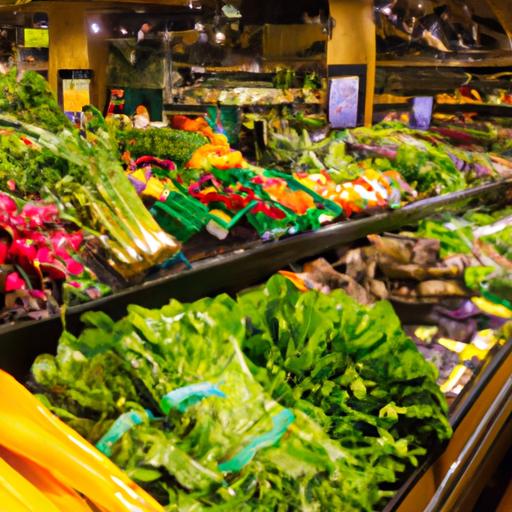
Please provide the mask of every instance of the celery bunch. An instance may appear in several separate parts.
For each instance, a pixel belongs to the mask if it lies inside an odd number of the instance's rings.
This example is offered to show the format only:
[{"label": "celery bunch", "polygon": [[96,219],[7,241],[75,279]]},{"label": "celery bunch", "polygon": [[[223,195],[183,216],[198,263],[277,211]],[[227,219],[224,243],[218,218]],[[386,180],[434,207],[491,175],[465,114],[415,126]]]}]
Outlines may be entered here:
[{"label": "celery bunch", "polygon": [[0,115],[0,126],[12,128],[24,136],[35,149],[45,150],[59,159],[69,162],[67,175],[56,174],[54,180],[47,183],[45,189],[41,191],[43,196],[51,196],[60,207],[62,217],[72,221],[98,236],[106,250],[108,261],[124,278],[128,279],[171,257],[180,249],[177,242],[162,230],[145,207],[126,177],[117,155],[114,142],[105,130],[98,130],[93,143],[79,136],[76,132],[65,129],[58,135],[41,128],[18,121],[13,117]]}]

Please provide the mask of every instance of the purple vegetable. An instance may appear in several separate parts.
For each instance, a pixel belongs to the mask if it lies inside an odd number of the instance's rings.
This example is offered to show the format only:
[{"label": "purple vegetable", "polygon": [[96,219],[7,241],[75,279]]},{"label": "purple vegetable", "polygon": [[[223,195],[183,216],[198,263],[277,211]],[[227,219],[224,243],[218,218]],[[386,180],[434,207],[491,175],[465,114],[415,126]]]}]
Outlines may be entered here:
[{"label": "purple vegetable", "polygon": [[475,174],[478,178],[488,176],[492,174],[492,173],[491,169],[481,164],[477,163],[473,167]]},{"label": "purple vegetable", "polygon": [[128,175],[128,178],[136,190],[139,195],[144,191],[146,187],[146,183],[143,182],[137,179],[130,175]]},{"label": "purple vegetable", "polygon": [[477,306],[470,300],[465,300],[460,307],[454,310],[451,310],[440,306],[436,308],[436,311],[445,316],[455,320],[465,320],[479,315],[481,312]]},{"label": "purple vegetable", "polygon": [[467,170],[467,162],[459,158],[455,155],[451,153],[447,153],[456,167],[460,172],[463,172]]},{"label": "purple vegetable", "polygon": [[489,328],[493,330],[498,330],[502,328],[504,324],[508,322],[507,321],[506,319],[494,316],[489,316],[489,321],[488,328]]}]

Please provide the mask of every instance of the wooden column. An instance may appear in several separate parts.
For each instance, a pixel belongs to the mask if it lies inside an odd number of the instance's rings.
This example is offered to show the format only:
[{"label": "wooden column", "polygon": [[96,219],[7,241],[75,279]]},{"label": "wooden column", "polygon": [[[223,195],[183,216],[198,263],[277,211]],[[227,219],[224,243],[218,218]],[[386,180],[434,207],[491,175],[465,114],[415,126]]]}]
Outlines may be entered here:
[{"label": "wooden column", "polygon": [[88,42],[85,18],[86,3],[70,2],[47,3],[45,9],[48,14],[49,20],[49,82],[52,90],[57,91],[58,69],[89,69]]},{"label": "wooden column", "polygon": [[373,0],[330,0],[330,15],[335,19],[335,25],[332,36],[327,45],[327,66],[347,65],[366,66],[366,86],[364,123],[368,125],[372,124],[376,65],[376,34],[373,13]]}]

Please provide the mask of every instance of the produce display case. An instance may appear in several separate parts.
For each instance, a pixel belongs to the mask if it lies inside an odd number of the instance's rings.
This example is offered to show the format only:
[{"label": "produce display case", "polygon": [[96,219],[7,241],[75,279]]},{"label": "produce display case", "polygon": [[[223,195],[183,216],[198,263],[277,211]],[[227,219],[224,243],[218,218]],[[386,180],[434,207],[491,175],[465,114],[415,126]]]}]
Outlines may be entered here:
[{"label": "produce display case", "polygon": [[[150,281],[107,298],[67,310],[66,315],[66,326],[72,333],[81,330],[80,315],[88,310],[101,310],[117,319],[125,314],[127,305],[135,303],[147,307],[160,307],[171,298],[188,301],[225,291],[234,293],[260,282],[279,270],[295,262],[324,254],[340,246],[356,241],[369,234],[387,232],[414,225],[421,219],[443,212],[457,213],[472,204],[498,203],[512,184],[510,180],[418,202],[399,210],[323,228],[319,231],[267,244],[254,243],[195,263],[191,270],[159,276]],[[423,510],[452,510],[454,501],[468,507],[472,506],[485,484],[489,472],[499,461],[510,445],[512,400],[512,339],[504,345],[495,348],[475,375],[450,406],[449,419],[454,432],[453,438],[443,446],[432,446],[425,460],[405,481],[393,500],[385,507],[385,512]],[[54,351],[62,329],[61,318],[53,318],[45,321],[26,323],[12,327],[6,326],[1,334],[0,357],[1,367],[21,378],[26,378],[33,360],[38,354]],[[414,318],[414,310],[397,308],[397,312],[405,325]]]},{"label": "produce display case", "polygon": [[[385,207],[294,235],[290,232],[278,240],[265,241],[254,234],[248,241],[233,237],[227,244],[216,240],[209,246],[199,237],[184,245],[185,259],[173,259],[147,273],[143,272],[111,294],[82,304],[63,308],[40,320],[20,321],[0,326],[0,367],[21,381],[30,381],[30,369],[37,356],[47,353],[54,354],[63,331],[78,335],[84,326],[80,318],[86,312],[102,311],[114,320],[122,319],[129,305],[160,309],[172,299],[189,302],[225,292],[233,296],[241,291],[259,284],[281,270],[291,269],[295,274],[308,259],[334,254],[342,247],[362,245],[368,235],[383,234],[416,227],[419,222],[438,214],[460,214],[476,205],[497,205],[512,192],[512,178],[494,177],[495,181],[475,180],[479,185],[439,195],[407,203],[398,201],[401,207]],[[401,487],[385,508],[384,512],[471,510],[504,455],[512,445],[512,338],[495,346],[479,366],[471,369],[475,373],[449,405],[448,420],[455,434],[447,443],[427,446],[427,455],[420,458],[420,466],[401,475]],[[164,104],[164,114],[204,115],[221,104],[239,107],[240,111],[257,108],[257,101],[251,102],[251,90],[220,91],[201,103],[202,90],[195,94],[199,100],[184,101],[181,95]],[[292,55],[297,50],[295,41],[285,41],[286,29],[266,26],[264,33],[264,64],[269,67],[283,59],[275,57],[284,47],[292,47],[286,60],[296,65],[317,64],[316,60]],[[476,113],[487,118],[509,118],[512,107],[503,105],[445,104],[437,103],[433,109],[436,114]],[[279,91],[274,104],[264,95],[273,88],[257,91],[262,98],[261,110],[280,105],[306,107],[302,88]],[[367,83],[366,99],[372,95],[372,62],[348,53],[342,57],[350,66],[359,65]],[[320,37],[323,44],[334,48],[328,28],[332,23],[325,23],[324,31],[320,26],[308,27],[305,50]],[[380,61],[380,66],[397,67],[403,62],[420,67],[430,67],[434,62],[428,54],[415,60],[410,56]],[[403,327],[412,325],[418,312],[414,307],[392,302]],[[408,110],[407,102],[374,105],[374,117],[390,110]],[[496,63],[488,56],[480,63],[472,62],[472,66],[505,64],[498,52],[494,52]],[[451,67],[465,66],[468,60],[447,59],[442,66]],[[318,94],[311,103],[319,111],[325,98]],[[346,11],[351,16],[359,16],[359,10],[352,6]],[[236,97],[241,91],[246,95],[240,103]],[[369,147],[363,144],[359,148],[364,155]],[[347,144],[357,146],[359,141],[350,140]],[[98,82],[104,85],[102,76],[100,72]],[[366,118],[373,113],[367,107]],[[364,52],[371,53],[371,48],[365,47]]]},{"label": "produce display case", "polygon": [[471,510],[489,479],[494,468],[498,467],[509,447],[512,430],[511,414],[512,410],[511,396],[512,386],[512,339],[506,345],[496,350],[450,408],[449,420],[454,430],[454,436],[447,445],[434,448],[427,458],[405,483],[395,497],[386,507],[385,512],[404,512],[422,510],[434,511],[441,510],[453,510],[456,506],[463,510]]}]

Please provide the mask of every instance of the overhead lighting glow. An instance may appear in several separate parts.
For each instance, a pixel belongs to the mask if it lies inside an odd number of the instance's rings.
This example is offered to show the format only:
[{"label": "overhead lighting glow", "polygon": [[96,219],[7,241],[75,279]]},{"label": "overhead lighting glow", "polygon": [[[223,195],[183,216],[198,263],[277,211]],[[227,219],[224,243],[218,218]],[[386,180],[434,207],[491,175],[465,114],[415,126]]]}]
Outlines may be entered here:
[{"label": "overhead lighting glow", "polygon": [[98,34],[101,30],[101,28],[99,24],[95,22],[91,24],[91,30],[94,34]]},{"label": "overhead lighting glow", "polygon": [[125,28],[121,27],[120,29],[120,33],[123,35],[127,35],[128,33],[128,32]]},{"label": "overhead lighting glow", "polygon": [[215,41],[219,44],[221,44],[225,42],[226,40],[226,36],[223,32],[219,31],[215,33]]}]

